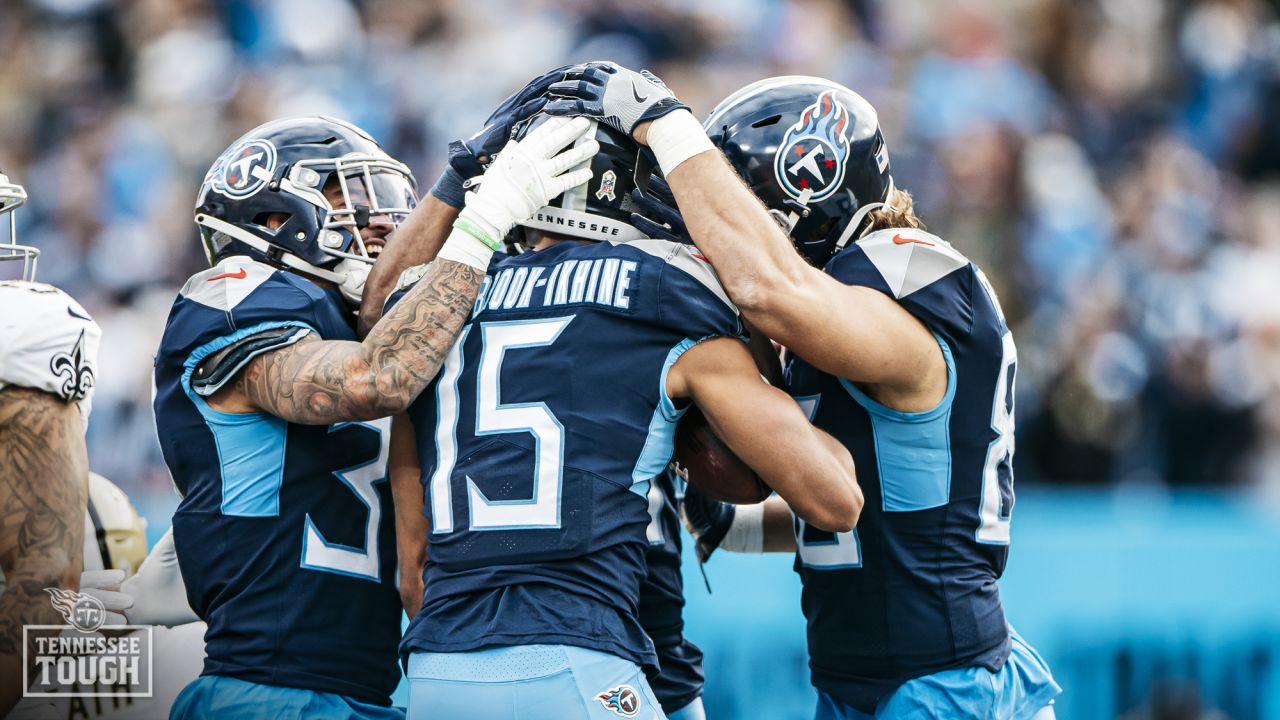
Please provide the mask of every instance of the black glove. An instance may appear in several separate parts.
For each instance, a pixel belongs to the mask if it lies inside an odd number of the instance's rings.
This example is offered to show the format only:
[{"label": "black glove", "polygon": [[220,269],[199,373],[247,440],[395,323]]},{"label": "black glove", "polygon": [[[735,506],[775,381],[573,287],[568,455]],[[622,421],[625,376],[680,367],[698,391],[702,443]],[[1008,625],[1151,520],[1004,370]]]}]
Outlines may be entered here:
[{"label": "black glove", "polygon": [[554,69],[535,78],[518,91],[504,100],[490,116],[481,130],[465,140],[455,140],[449,144],[448,165],[430,192],[440,200],[456,208],[463,208],[466,180],[481,175],[510,138],[515,127],[541,110],[548,100],[547,93],[552,84],[563,77],[570,66],[565,65]]},{"label": "black glove", "polygon": [[696,542],[696,555],[700,563],[705,563],[723,541],[733,522],[735,515],[734,505],[709,498],[691,485],[686,488],[685,494],[680,506],[680,515],[683,523]]},{"label": "black glove", "polygon": [[637,187],[632,190],[633,211],[631,215],[631,224],[648,237],[693,245],[693,240],[688,232],[675,199],[667,183],[661,178],[655,175],[650,177],[646,188]]}]

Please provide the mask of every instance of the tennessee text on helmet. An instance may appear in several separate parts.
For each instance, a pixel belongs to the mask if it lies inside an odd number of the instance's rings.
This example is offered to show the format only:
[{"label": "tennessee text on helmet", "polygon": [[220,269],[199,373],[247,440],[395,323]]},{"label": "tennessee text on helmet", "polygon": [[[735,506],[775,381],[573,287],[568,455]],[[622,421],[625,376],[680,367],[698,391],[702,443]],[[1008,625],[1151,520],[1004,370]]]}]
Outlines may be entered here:
[{"label": "tennessee text on helmet", "polygon": [[[630,193],[634,186],[640,146],[620,132],[592,121],[593,131],[585,135],[579,143],[595,138],[601,149],[591,160],[592,178],[586,183],[572,188],[535,213],[519,226],[573,237],[618,243],[647,237],[630,223],[631,209]],[[514,138],[520,139],[549,116],[539,114],[514,130]],[[508,237],[509,246],[519,240],[519,232]]]},{"label": "tennessee text on helmet", "polygon": [[[381,244],[367,244],[361,232],[375,220],[394,229],[417,204],[416,185],[410,169],[389,156],[366,132],[349,123],[323,116],[272,121],[249,132],[226,149],[208,171],[197,198],[195,220],[200,229],[210,263],[230,254],[241,254],[338,284],[347,300],[358,302],[370,266],[380,251]],[[271,215],[280,225],[268,226]]]},{"label": "tennessee text on helmet", "polygon": [[721,102],[703,123],[707,133],[791,237],[799,252],[816,265],[821,265],[852,238],[868,213],[884,204],[893,190],[888,153],[874,109],[866,100],[844,86],[817,77],[784,76],[762,80],[742,88]]},{"label": "tennessee text on helmet", "polygon": [[0,261],[22,261],[22,267],[20,279],[26,281],[35,281],[39,250],[33,247],[18,244],[15,210],[27,201],[27,193],[21,185],[11,182],[6,175],[0,173],[0,215],[8,215],[9,233],[4,242],[0,242]]}]

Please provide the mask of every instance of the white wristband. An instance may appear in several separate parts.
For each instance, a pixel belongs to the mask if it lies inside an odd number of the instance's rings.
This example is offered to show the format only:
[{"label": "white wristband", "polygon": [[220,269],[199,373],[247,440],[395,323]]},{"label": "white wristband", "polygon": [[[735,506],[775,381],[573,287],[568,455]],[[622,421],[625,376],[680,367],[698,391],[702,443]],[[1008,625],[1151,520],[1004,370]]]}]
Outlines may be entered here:
[{"label": "white wristband", "polygon": [[487,270],[494,255],[495,251],[482,241],[462,230],[454,228],[437,254],[437,258],[466,264],[483,272]]},{"label": "white wristband", "polygon": [[733,552],[744,553],[763,553],[764,519],[764,503],[736,506],[734,517],[729,529],[720,545],[723,549]]},{"label": "white wristband", "polygon": [[669,176],[672,171],[685,161],[696,155],[715,148],[702,126],[688,110],[680,109],[671,112],[653,121],[648,130],[647,143],[654,153],[664,176]]}]

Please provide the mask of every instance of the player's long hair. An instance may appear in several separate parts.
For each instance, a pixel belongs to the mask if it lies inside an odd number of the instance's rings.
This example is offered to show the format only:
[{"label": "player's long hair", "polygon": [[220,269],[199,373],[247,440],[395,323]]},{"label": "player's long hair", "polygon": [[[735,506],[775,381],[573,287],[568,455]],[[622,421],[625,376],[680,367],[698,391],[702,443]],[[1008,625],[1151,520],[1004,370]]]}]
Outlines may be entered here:
[{"label": "player's long hair", "polygon": [[862,234],[865,235],[882,229],[899,228],[926,229],[923,221],[917,217],[914,211],[913,198],[909,192],[895,187],[892,191],[884,207],[874,210],[868,214],[868,225]]}]

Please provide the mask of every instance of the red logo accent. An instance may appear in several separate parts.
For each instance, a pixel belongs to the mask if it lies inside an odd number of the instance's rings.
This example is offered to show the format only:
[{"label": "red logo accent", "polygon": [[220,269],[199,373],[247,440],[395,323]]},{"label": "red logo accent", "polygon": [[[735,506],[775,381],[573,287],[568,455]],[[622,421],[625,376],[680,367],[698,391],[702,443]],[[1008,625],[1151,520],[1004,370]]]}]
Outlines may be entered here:
[{"label": "red logo accent", "polygon": [[910,238],[904,238],[896,233],[892,239],[893,243],[899,245],[913,243],[933,246],[934,244],[930,242],[922,240]]},{"label": "red logo accent", "polygon": [[710,263],[710,260],[705,256],[701,254],[696,252],[692,252],[691,255],[695,258],[700,260],[704,262]]},{"label": "red logo accent", "polygon": [[206,280],[211,282],[216,280],[228,278],[233,279],[244,279],[247,275],[246,271],[242,266],[237,273],[224,273],[211,277]]}]

